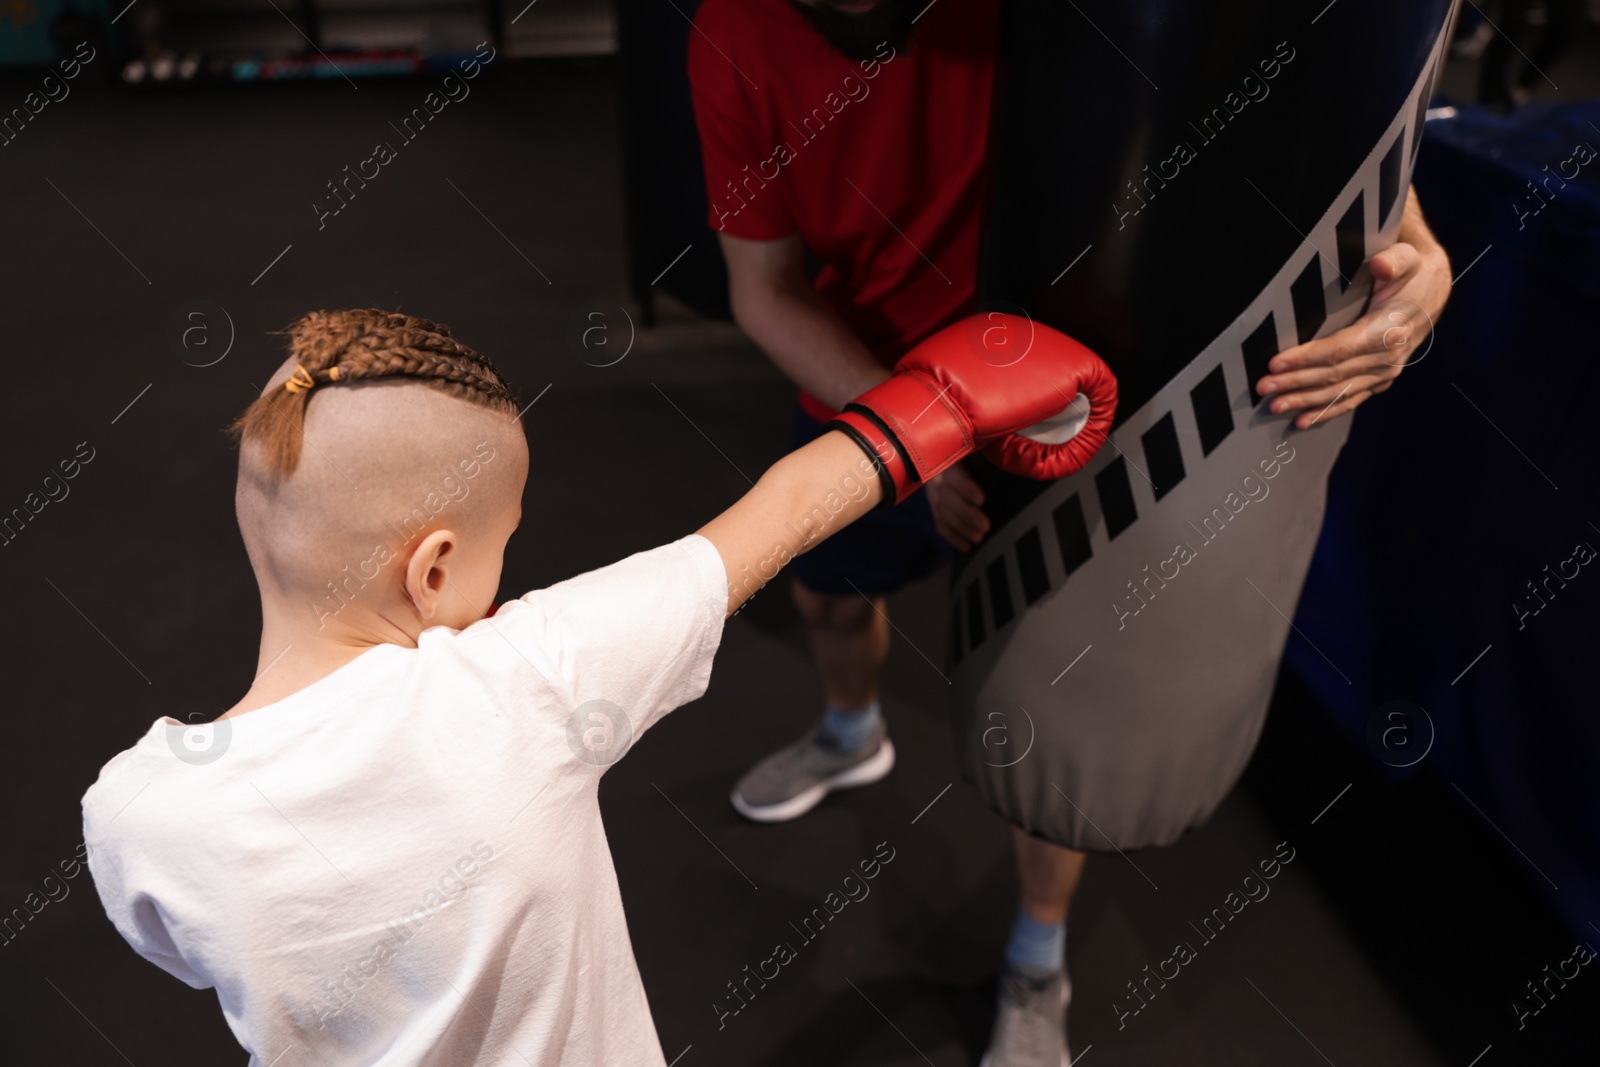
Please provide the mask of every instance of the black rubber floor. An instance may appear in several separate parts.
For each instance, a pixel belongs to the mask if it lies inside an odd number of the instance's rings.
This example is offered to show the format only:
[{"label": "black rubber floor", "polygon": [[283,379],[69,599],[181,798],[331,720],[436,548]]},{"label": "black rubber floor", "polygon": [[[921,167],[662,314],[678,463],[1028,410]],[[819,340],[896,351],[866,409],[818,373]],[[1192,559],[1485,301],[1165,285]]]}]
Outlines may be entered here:
[{"label": "black rubber floor", "polygon": [[[25,908],[0,939],[0,1063],[171,1065],[243,1063],[210,992],[194,992],[133,955],[105,919],[86,873],[33,915],[23,905],[80,845],[79,798],[102,764],[161,715],[233,703],[253,675],[259,608],[231,511],[234,457],[220,430],[281,358],[273,331],[312,307],[381,304],[438,318],[499,360],[527,399],[534,468],[503,591],[518,593],[688,533],[732,500],[786,447],[791,390],[732,328],[669,314],[614,367],[587,366],[576,336],[599,321],[627,340],[613,66],[598,64],[513,66],[449,108],[320,230],[313,206],[427,90],[418,82],[133,97],[80,92],[46,108],[0,156],[0,285],[7,327],[0,406],[0,513],[18,504],[85,441],[95,457],[0,553],[7,608],[0,616],[9,742],[0,747],[0,920]],[[804,729],[821,703],[784,590],[771,589],[729,626],[707,698],[671,716],[607,776],[602,798],[633,937],[666,1055],[679,1065],[976,1064],[991,1020],[992,980],[1016,899],[1006,829],[955,776],[942,703],[942,589],[937,576],[891,599],[898,635],[884,687],[900,765],[886,782],[831,799],[800,822],[768,828],[741,821],[725,797],[746,765]],[[1591,1063],[1600,981],[1584,974],[1519,1031],[1509,1005],[1573,940],[1541,913],[1493,842],[1420,780],[1398,790],[1373,780],[1288,678],[1249,778],[1209,825],[1171,849],[1092,860],[1070,925],[1071,1041],[1088,1064],[1430,1065]],[[895,854],[866,899],[850,906],[734,1016],[728,988],[884,841]],[[1129,989],[1282,842],[1296,852],[1280,878],[1167,986],[1136,1000]],[[204,306],[207,347],[174,344],[172,322]],[[19,99],[28,81],[0,85]]]}]

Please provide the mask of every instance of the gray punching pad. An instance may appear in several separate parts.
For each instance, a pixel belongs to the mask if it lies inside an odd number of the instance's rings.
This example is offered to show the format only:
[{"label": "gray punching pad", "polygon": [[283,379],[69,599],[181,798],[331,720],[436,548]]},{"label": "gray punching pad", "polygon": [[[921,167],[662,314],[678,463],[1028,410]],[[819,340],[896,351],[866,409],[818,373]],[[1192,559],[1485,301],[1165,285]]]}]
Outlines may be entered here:
[{"label": "gray punching pad", "polygon": [[960,767],[990,807],[1039,838],[1092,852],[1165,845],[1206,820],[1237,781],[1258,740],[1290,623],[1324,514],[1327,477],[1351,425],[1346,417],[1298,431],[1252,392],[1274,353],[1347,326],[1364,314],[1372,283],[1364,261],[1395,240],[1431,88],[1448,44],[1449,0],[1286,5],[1269,1],[1182,5],[1122,0],[1013,0],[1005,10],[990,156],[993,181],[980,277],[981,308],[1023,313],[1082,340],[1108,360],[1119,379],[1120,405],[1111,439],[1084,471],[1053,483],[1023,482],[991,469],[977,471],[990,495],[994,533],[959,563],[952,589],[951,655]]}]

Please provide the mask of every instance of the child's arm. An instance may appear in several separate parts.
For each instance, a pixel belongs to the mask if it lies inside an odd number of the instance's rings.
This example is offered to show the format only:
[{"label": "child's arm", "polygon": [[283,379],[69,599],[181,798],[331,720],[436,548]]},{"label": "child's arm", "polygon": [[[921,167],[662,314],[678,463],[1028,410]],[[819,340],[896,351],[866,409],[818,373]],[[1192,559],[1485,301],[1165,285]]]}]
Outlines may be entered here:
[{"label": "child's arm", "polygon": [[993,314],[949,326],[920,343],[900,361],[893,376],[847,405],[822,436],[776,463],[745,497],[698,532],[719,550],[728,579],[728,614],[735,611],[787,563],[886,499],[898,502],[978,447],[1009,472],[1040,478],[1063,477],[1087,463],[1109,432],[1116,402],[1115,381],[1106,365],[1087,349],[1048,327],[1012,316]]},{"label": "child's arm", "polygon": [[699,531],[718,549],[727,571],[730,616],[789,561],[866,513],[881,501],[883,489],[874,464],[858,444],[843,432],[828,432],[774,464],[745,496]]}]

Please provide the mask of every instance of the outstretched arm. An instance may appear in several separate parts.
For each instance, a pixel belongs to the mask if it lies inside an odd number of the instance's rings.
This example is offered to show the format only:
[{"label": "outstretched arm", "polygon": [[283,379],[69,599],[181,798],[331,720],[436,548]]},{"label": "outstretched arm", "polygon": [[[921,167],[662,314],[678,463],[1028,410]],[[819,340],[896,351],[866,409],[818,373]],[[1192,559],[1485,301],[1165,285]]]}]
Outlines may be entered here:
[{"label": "outstretched arm", "polygon": [[774,465],[740,501],[698,532],[718,549],[727,571],[730,615],[791,560],[889,497],[898,503],[978,447],[1012,473],[1039,478],[1061,477],[1085,465],[1108,434],[1116,404],[1115,382],[1105,364],[1085,347],[1044,325],[998,312],[940,329],[901,359],[892,378],[856,397],[820,437]]},{"label": "outstretched arm", "polygon": [[876,506],[882,498],[882,486],[874,465],[862,448],[843,432],[828,432],[774,464],[746,495],[699,531],[719,550],[727,572],[730,616],[788,562]]}]

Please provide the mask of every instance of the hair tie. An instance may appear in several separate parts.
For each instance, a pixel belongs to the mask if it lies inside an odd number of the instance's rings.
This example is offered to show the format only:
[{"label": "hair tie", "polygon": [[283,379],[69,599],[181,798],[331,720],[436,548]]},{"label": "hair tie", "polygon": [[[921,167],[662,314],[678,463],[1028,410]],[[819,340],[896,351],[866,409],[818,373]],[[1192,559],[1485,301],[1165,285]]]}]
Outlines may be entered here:
[{"label": "hair tie", "polygon": [[297,364],[294,373],[285,381],[285,389],[291,393],[295,393],[312,388],[316,383],[304,366]]}]

